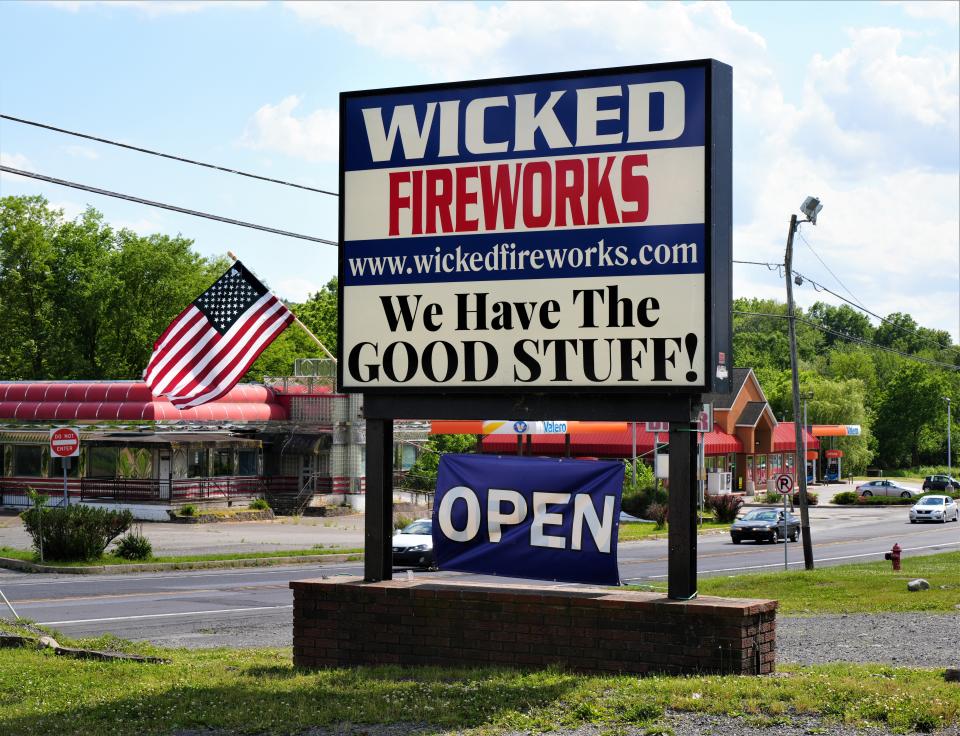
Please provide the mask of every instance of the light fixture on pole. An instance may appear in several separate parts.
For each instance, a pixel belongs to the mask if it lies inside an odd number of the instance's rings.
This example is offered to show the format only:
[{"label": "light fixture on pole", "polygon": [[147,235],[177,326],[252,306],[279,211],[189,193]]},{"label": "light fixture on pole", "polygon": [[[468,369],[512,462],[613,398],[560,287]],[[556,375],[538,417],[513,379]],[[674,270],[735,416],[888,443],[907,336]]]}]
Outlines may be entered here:
[{"label": "light fixture on pole", "polygon": [[947,449],[948,471],[948,476],[952,477],[952,465],[951,442],[951,398],[946,396],[941,398],[947,402],[947,411],[948,415],[947,420]]},{"label": "light fixture on pole", "polygon": [[798,222],[797,215],[791,215],[785,255],[785,276],[787,291],[788,320],[792,381],[792,397],[795,434],[795,468],[804,470],[797,473],[799,484],[799,501],[801,520],[801,529],[805,569],[810,570],[814,568],[812,541],[809,522],[806,469],[806,457],[805,452],[801,461],[798,456],[803,445],[800,421],[800,398],[796,336],[795,313],[793,296],[792,260],[793,256],[793,240],[800,222],[809,222],[816,225],[816,219],[823,207],[818,198],[807,196],[800,208],[806,219]]}]

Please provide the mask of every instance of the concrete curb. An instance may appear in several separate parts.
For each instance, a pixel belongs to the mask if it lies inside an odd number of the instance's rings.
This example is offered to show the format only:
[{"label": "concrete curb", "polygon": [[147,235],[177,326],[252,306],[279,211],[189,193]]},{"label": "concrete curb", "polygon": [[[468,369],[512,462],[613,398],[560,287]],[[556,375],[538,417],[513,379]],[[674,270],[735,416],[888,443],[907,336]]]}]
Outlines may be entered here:
[{"label": "concrete curb", "polygon": [[267,567],[294,564],[338,563],[363,559],[363,553],[238,559],[185,562],[143,563],[108,565],[76,566],[65,566],[43,565],[13,558],[0,557],[0,567],[23,572],[85,575],[119,573],[157,572],[171,570],[215,569],[224,568]]}]

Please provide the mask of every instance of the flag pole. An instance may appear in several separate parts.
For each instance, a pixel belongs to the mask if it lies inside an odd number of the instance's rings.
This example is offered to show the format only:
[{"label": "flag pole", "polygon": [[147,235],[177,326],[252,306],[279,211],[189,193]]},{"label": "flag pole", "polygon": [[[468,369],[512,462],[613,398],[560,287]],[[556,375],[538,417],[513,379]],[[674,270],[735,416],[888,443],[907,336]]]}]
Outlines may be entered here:
[{"label": "flag pole", "polygon": [[[319,347],[327,357],[335,363],[337,362],[336,358],[332,354],[319,339],[299,318],[294,315],[294,323],[300,327]],[[227,255],[234,261],[240,260],[233,252],[228,250]]]}]

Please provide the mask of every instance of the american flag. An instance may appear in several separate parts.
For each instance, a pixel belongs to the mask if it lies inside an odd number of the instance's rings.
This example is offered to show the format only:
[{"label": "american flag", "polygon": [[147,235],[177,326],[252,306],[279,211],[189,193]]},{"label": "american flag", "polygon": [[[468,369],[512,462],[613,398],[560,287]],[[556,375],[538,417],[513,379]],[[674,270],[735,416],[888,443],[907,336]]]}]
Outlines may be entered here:
[{"label": "american flag", "polygon": [[165,395],[177,408],[187,408],[201,405],[225,395],[247,371],[260,354],[295,318],[292,312],[237,260],[227,272],[202,294],[173,321],[155,343],[153,353],[144,374],[144,379],[155,396]]}]

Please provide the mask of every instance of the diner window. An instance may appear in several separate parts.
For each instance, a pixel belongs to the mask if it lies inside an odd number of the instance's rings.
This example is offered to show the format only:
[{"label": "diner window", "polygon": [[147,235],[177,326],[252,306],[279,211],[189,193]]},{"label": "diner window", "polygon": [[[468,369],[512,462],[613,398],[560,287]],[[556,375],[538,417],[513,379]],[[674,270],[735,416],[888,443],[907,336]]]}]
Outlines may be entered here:
[{"label": "diner window", "polygon": [[90,446],[87,451],[88,455],[88,465],[87,476],[92,477],[111,478],[116,477],[118,460],[118,448],[112,447]]},{"label": "diner window", "polygon": [[33,477],[41,477],[43,474],[43,449],[41,446],[15,445],[13,455],[14,475],[18,476]]},{"label": "diner window", "polygon": [[238,450],[238,476],[253,476],[258,475],[258,450]]},{"label": "diner window", "polygon": [[6,476],[6,449],[4,445],[0,445],[0,477]]},{"label": "diner window", "polygon": [[153,454],[151,450],[144,448],[121,448],[118,454],[118,476],[129,479],[149,479],[153,477]]},{"label": "diner window", "polygon": [[191,449],[187,451],[187,478],[206,477],[208,473],[208,451],[205,449]]},{"label": "diner window", "polygon": [[417,449],[414,445],[405,444],[400,446],[400,470],[409,470],[415,462],[417,458]]},{"label": "diner window", "polygon": [[218,449],[213,451],[213,476],[231,476],[234,474],[233,465],[233,449]]},{"label": "diner window", "polygon": [[767,478],[767,455],[760,455],[756,457],[757,479],[758,482],[764,482]]},{"label": "diner window", "polygon": [[[51,457],[50,476],[61,478],[63,477],[63,459],[56,457]],[[80,456],[69,458],[69,466],[67,470],[67,477],[72,478],[79,478]]]},{"label": "diner window", "polygon": [[794,459],[795,457],[793,453],[789,453],[785,455],[785,472],[790,474],[794,474]]}]

